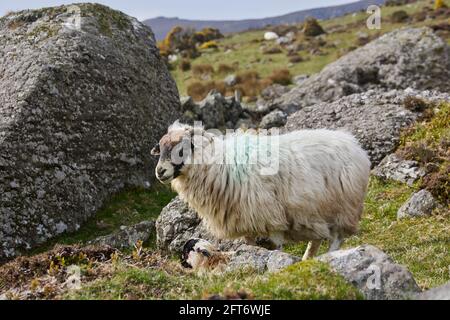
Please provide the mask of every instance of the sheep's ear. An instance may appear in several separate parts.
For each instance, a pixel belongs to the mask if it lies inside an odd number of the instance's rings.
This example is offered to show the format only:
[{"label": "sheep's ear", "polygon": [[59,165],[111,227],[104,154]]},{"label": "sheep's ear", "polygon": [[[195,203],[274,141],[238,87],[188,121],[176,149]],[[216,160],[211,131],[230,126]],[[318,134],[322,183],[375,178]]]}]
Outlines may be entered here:
[{"label": "sheep's ear", "polygon": [[159,143],[157,144],[156,144],[154,148],[151,151],[151,155],[155,156],[159,156],[160,154],[160,147]]}]

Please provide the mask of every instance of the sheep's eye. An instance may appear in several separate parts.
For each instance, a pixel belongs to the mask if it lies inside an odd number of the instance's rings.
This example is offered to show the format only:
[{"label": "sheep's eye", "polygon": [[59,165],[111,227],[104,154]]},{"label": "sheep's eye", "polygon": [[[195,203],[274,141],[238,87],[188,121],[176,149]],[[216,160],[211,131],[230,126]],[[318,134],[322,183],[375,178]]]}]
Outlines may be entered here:
[{"label": "sheep's eye", "polygon": [[158,144],[156,144],[154,148],[151,151],[151,155],[155,156],[159,156],[160,154],[160,145]]}]

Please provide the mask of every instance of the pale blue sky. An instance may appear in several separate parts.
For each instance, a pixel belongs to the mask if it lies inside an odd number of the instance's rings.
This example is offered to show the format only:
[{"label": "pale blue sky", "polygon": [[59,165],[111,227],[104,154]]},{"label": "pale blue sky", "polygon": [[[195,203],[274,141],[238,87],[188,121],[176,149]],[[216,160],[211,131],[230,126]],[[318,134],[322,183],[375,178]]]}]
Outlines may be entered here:
[{"label": "pale blue sky", "polygon": [[96,2],[101,3],[122,11],[141,20],[158,16],[175,17],[190,19],[215,20],[223,20],[228,19],[232,20],[275,16],[299,10],[354,2],[357,0],[316,0],[312,1],[304,0],[146,0],[96,0],[86,1],[74,0],[70,1],[60,0],[0,0],[0,16],[11,10],[15,11],[23,9],[47,7],[76,2]]}]

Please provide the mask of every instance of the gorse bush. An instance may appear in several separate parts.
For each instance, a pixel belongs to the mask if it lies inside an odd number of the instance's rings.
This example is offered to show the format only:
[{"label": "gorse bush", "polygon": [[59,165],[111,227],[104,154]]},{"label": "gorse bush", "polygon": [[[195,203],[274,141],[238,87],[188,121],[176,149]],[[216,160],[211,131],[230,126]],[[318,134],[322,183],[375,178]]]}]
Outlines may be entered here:
[{"label": "gorse bush", "polygon": [[274,70],[272,74],[269,77],[270,80],[274,83],[276,83],[282,85],[288,85],[292,83],[292,76],[289,70],[287,69],[276,69],[278,70]]},{"label": "gorse bush", "polygon": [[324,29],[322,27],[315,18],[309,18],[304,22],[302,31],[305,36],[310,37],[314,37],[325,33]]},{"label": "gorse bush", "polygon": [[217,71],[218,73],[223,75],[224,74],[228,74],[233,72],[237,69],[234,66],[227,64],[222,63],[218,65]]},{"label": "gorse bush", "polygon": [[392,13],[391,17],[390,17],[392,22],[395,23],[400,23],[406,21],[409,17],[409,16],[406,11],[402,10],[400,10]]},{"label": "gorse bush", "polygon": [[210,40],[212,41],[208,41],[203,43],[198,47],[203,50],[210,49],[218,49],[218,45],[216,41]]},{"label": "gorse bush", "polygon": [[193,75],[197,77],[201,77],[206,75],[210,75],[214,74],[214,69],[212,65],[208,64],[197,64],[192,67],[192,71]]}]

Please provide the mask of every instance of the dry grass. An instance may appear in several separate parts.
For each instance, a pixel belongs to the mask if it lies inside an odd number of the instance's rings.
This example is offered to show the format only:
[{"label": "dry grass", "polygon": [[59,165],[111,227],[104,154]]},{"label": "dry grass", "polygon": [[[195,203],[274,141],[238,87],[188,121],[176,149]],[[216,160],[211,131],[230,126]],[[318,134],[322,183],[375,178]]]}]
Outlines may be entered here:
[{"label": "dry grass", "polygon": [[208,64],[197,64],[192,67],[192,71],[193,75],[197,77],[201,77],[205,75],[210,75],[214,74],[214,69],[212,65]]},{"label": "dry grass", "polygon": [[275,83],[286,86],[292,83],[292,76],[289,70],[287,69],[276,69],[278,70],[274,70],[272,74],[269,77],[270,80],[274,83]]}]

